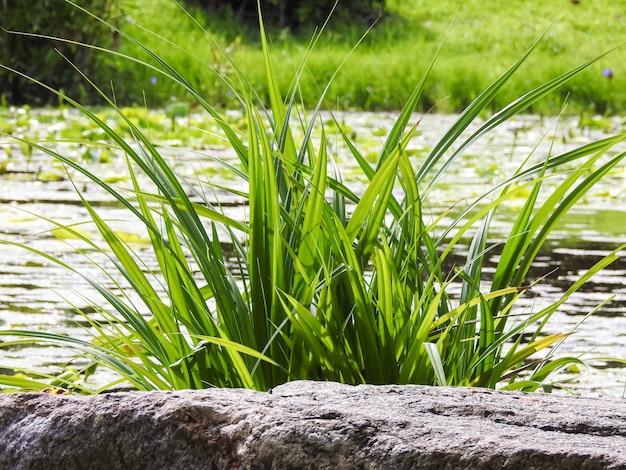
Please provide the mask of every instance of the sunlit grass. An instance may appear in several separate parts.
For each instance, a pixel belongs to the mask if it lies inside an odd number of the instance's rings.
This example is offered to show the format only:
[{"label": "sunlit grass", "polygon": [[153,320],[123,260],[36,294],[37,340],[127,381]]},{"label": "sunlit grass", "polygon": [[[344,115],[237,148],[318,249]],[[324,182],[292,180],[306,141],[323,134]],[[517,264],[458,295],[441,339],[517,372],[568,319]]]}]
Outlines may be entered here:
[{"label": "sunlit grass", "polygon": [[[506,87],[493,101],[488,110],[493,111],[559,73],[595,56],[600,48],[605,49],[624,40],[626,29],[621,5],[610,0],[557,4],[531,0],[520,5],[515,3],[464,1],[390,1],[389,5],[392,15],[376,26],[344,66],[326,95],[324,106],[333,109],[395,110],[404,107],[413,84],[418,82],[446,34],[446,46],[438,55],[438,67],[434,70],[417,107],[424,112],[436,103],[438,112],[460,112],[528,48],[538,36],[552,24],[544,40],[525,64],[522,72],[511,78]],[[152,48],[162,47],[154,36],[137,28],[138,24],[186,48],[215,70],[235,74],[212,44],[213,39],[230,52],[250,83],[267,99],[262,53],[257,35],[243,32],[240,26],[226,18],[209,17],[206,21],[210,34],[205,35],[170,1],[159,0],[152,2],[138,1],[126,8],[133,23],[124,28]],[[276,77],[282,93],[287,96],[293,74],[305,54],[309,55],[301,82],[300,97],[309,108],[316,105],[320,92],[352,46],[364,32],[366,25],[335,25],[322,37],[313,51],[308,51],[307,31],[294,35],[284,31],[270,32],[272,61],[280,66]],[[622,49],[594,64],[545,99],[529,108],[533,112],[558,114],[567,98],[570,112],[619,113],[626,107],[626,72],[622,66],[626,61],[626,52]],[[218,79],[189,57],[172,48],[161,48],[164,58],[181,70],[189,70],[189,81],[215,104],[234,104],[236,100]],[[181,94],[180,88],[167,81],[152,85],[150,71],[127,71],[132,78],[118,93],[141,104],[141,89],[156,102],[161,103],[173,93]],[[608,68],[615,70],[610,81],[601,72]],[[126,40],[121,51],[137,52]]]}]

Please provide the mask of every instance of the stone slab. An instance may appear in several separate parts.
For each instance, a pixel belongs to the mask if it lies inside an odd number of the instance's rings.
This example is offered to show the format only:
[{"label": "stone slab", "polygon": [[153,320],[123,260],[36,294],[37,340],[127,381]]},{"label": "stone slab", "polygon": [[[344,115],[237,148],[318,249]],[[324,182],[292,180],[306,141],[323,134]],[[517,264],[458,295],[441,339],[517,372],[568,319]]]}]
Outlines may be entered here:
[{"label": "stone slab", "polygon": [[325,382],[295,381],[275,388],[269,393],[235,389],[165,392],[132,392],[104,394],[91,397],[37,393],[0,395],[0,469],[124,470],[135,469],[489,469],[626,469],[626,400],[569,397],[540,394],[508,393],[482,389],[411,386],[351,386]]}]

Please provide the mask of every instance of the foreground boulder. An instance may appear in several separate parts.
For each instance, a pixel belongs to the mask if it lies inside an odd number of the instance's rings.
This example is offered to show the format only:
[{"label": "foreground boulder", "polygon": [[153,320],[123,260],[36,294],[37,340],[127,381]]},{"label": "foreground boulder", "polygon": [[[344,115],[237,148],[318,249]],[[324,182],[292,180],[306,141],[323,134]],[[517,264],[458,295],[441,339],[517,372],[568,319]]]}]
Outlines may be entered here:
[{"label": "foreground boulder", "polygon": [[353,386],[315,382],[292,382],[265,393],[242,390],[218,389],[200,391],[115,393],[86,397],[37,393],[0,396],[0,468],[5,469],[220,469],[469,469],[626,469],[626,403],[618,400],[564,397],[540,394],[505,393],[482,389],[424,387],[420,386]]}]

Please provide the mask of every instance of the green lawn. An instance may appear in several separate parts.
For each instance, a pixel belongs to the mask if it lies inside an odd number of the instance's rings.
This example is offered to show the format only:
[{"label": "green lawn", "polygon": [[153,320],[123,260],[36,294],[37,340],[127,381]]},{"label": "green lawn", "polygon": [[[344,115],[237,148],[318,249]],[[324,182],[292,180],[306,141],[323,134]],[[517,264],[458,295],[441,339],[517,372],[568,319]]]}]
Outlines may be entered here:
[{"label": "green lawn", "polygon": [[[324,106],[334,109],[394,110],[401,107],[435,55],[440,43],[444,43],[420,104],[422,111],[434,105],[437,112],[453,112],[461,110],[485,87],[513,62],[547,29],[546,36],[526,65],[494,102],[493,107],[498,108],[528,90],[626,39],[626,23],[622,17],[625,2],[609,0],[583,1],[576,5],[569,1],[549,2],[534,0],[503,2],[491,0],[477,1],[389,0],[391,16],[377,24],[346,62],[330,89]],[[123,27],[188,73],[187,78],[214,103],[232,106],[227,89],[216,77],[213,71],[227,72],[232,67],[216,45],[229,51],[229,55],[259,92],[266,93],[261,53],[257,35],[243,31],[241,27],[227,18],[196,18],[207,28],[205,33],[171,0],[134,0],[126,10],[132,21]],[[564,86],[559,93],[536,105],[531,111],[552,114],[559,112],[568,96],[569,112],[580,112],[621,114],[626,106],[626,47],[621,47]],[[308,75],[301,81],[301,100],[308,106],[313,106],[322,89],[367,27],[335,25],[324,33],[308,60]],[[273,59],[283,91],[288,89],[293,73],[306,51],[312,31],[302,31],[296,37],[287,31],[270,32],[273,45]],[[158,105],[165,98],[180,93],[162,79],[151,85],[151,71],[127,70],[119,76],[126,78],[121,95],[141,102],[141,92],[146,91],[150,104]],[[190,52],[193,58],[171,45],[140,29],[137,24],[159,34]],[[614,76],[610,80],[602,74],[605,69],[611,69]],[[125,43],[122,51],[132,51],[130,44]]]}]

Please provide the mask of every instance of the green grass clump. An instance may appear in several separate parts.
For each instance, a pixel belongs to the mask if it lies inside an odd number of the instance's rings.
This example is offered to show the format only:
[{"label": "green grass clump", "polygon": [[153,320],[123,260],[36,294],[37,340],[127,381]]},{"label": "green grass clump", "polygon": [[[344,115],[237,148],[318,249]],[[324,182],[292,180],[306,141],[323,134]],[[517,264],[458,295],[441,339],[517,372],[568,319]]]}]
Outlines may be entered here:
[{"label": "green grass clump", "polygon": [[[387,4],[391,14],[378,23],[344,65],[326,94],[323,106],[330,109],[399,110],[406,104],[414,84],[418,82],[444,36],[446,44],[438,56],[438,63],[417,105],[417,110],[426,111],[434,104],[438,112],[461,112],[484,89],[524,53],[544,30],[549,29],[543,41],[524,65],[485,110],[495,112],[517,97],[597,54],[598,44],[607,48],[623,40],[626,34],[621,4],[608,0],[561,4],[532,0],[523,3],[490,1],[390,0]],[[188,70],[188,81],[215,105],[236,106],[236,99],[218,77],[175,47],[164,47],[158,38],[141,27],[156,32],[189,51],[213,69],[236,79],[237,74],[215,44],[229,51],[243,74],[264,99],[268,98],[259,33],[246,31],[231,18],[204,17],[196,12],[194,18],[207,28],[205,33],[173,2],[166,0],[137,0],[126,9],[132,21],[123,28],[153,50],[157,50],[179,70]],[[307,67],[300,80],[300,98],[308,108],[316,106],[320,93],[364,31],[363,25],[334,23],[312,51],[308,48],[309,37],[283,30],[267,33],[273,46],[269,56],[279,66],[276,78],[282,95],[287,96],[295,73],[306,55]],[[614,114],[626,109],[626,52],[622,49],[595,63],[545,99],[530,106],[528,112],[558,114],[567,98],[570,112]],[[141,68],[129,68],[121,64],[123,81],[119,82],[118,96],[143,104],[142,91],[147,92],[151,107],[164,102],[173,94],[181,98],[189,98],[181,88],[169,81],[150,82],[151,72]],[[122,53],[141,54],[130,41],[122,41]],[[605,69],[613,69],[612,80],[602,74]]]},{"label": "green grass clump", "polygon": [[[357,191],[344,181],[340,169],[328,151],[329,142],[319,115],[327,89],[322,90],[312,111],[296,105],[309,62],[297,64],[287,95],[283,95],[263,26],[260,31],[266,97],[259,96],[255,84],[231,62],[236,79],[217,74],[243,109],[244,123],[232,123],[187,78],[188,69],[178,69],[138,41],[136,45],[155,67],[149,72],[184,89],[215,121],[239,162],[216,161],[237,183],[217,187],[210,179],[194,181],[175,173],[141,125],[110,102],[130,134],[116,130],[91,109],[67,99],[103,131],[115,152],[126,156],[131,187],[124,191],[102,180],[96,172],[56,151],[54,145],[30,143],[105,189],[142,225],[160,269],[155,273],[144,266],[141,255],[102,218],[83,193],[81,199],[104,242],[90,239],[84,231],[59,226],[114,262],[111,268],[100,267],[108,279],[106,283],[78,271],[102,296],[105,302],[91,306],[106,320],[95,321],[85,312],[96,334],[91,342],[45,332],[4,329],[0,336],[19,338],[1,344],[6,347],[25,342],[53,344],[73,348],[93,362],[88,369],[49,379],[3,374],[0,382],[9,387],[43,388],[53,384],[93,392],[81,378],[96,365],[114,370],[121,379],[107,384],[100,391],[124,382],[139,390],[217,387],[245,387],[263,390],[293,379],[332,380],[347,383],[458,385],[527,390],[548,389],[554,373],[581,360],[571,357],[555,357],[553,348],[568,335],[542,333],[552,314],[592,276],[617,258],[617,250],[599,261],[550,306],[522,315],[515,310],[516,301],[531,287],[524,280],[538,252],[559,220],[586,192],[626,156],[609,151],[626,137],[626,133],[591,143],[559,155],[545,155],[538,164],[521,163],[517,171],[473,201],[460,201],[458,210],[431,213],[431,189],[472,143],[556,90],[601,59],[602,55],[555,77],[502,107],[466,138],[466,130],[486,111],[544,38],[537,42],[478,95],[418,166],[405,149],[418,126],[411,118],[436,67],[426,66],[373,164],[356,146],[339,122],[331,121],[349,156],[357,163],[366,187]],[[486,256],[493,250],[489,226],[499,210],[522,193],[527,197],[507,237],[500,242],[500,260],[490,281],[482,274]],[[246,220],[234,219],[209,195],[221,192],[246,200]],[[465,262],[451,270],[446,264],[456,247],[470,245]],[[40,255],[73,271],[64,261],[39,251]],[[547,195],[541,192],[547,179],[557,179]],[[437,223],[446,216],[451,220],[443,230]],[[319,36],[314,36],[309,51],[314,51]],[[149,186],[139,184],[140,177],[149,179]],[[225,241],[232,247],[232,254],[224,250]]]}]

